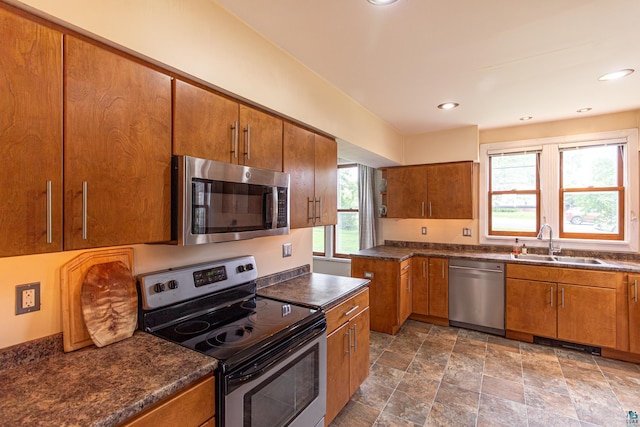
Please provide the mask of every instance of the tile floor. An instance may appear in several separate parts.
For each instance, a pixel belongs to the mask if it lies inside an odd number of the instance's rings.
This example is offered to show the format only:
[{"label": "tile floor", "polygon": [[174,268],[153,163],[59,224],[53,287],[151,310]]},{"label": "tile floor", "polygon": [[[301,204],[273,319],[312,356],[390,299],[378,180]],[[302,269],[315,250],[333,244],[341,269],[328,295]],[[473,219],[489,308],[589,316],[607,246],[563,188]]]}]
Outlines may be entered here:
[{"label": "tile floor", "polygon": [[408,321],[396,336],[372,332],[370,350],[370,375],[331,425],[336,427],[349,426],[559,426],[620,426],[639,425],[634,413],[640,414],[640,365],[608,359],[574,351],[523,343],[468,330]]}]

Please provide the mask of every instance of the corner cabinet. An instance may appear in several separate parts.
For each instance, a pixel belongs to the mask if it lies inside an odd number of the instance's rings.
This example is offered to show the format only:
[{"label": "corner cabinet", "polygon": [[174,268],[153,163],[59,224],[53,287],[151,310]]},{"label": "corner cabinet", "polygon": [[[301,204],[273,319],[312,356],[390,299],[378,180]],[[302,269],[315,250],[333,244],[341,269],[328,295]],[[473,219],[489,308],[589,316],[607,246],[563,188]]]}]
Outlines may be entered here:
[{"label": "corner cabinet", "polygon": [[215,389],[214,378],[211,376],[196,382],[182,390],[162,400],[141,413],[122,423],[119,427],[163,427],[182,426],[186,427],[215,426]]},{"label": "corner cabinet", "polygon": [[69,250],[126,244],[170,241],[170,190],[171,130],[171,80],[169,76],[110,50],[68,35],[65,39],[64,160],[64,249]]},{"label": "corner cabinet", "polygon": [[411,258],[402,261],[384,260],[370,258],[352,257],[351,270],[351,276],[370,280],[369,293],[370,291],[371,330],[391,334],[397,333],[411,313],[412,307],[411,270]]},{"label": "corner cabinet", "polygon": [[368,375],[369,369],[369,343],[370,339],[369,328],[370,317],[369,304],[369,290],[366,289],[327,311],[327,394],[325,424],[327,427],[349,400]]},{"label": "corner cabinet", "polygon": [[457,162],[451,163],[395,167],[386,168],[387,190],[387,217],[392,218],[458,219],[472,219],[477,217],[476,201],[478,184],[478,171],[477,164],[470,162]]},{"label": "corner cabinet", "polygon": [[576,343],[627,351],[629,342],[628,338],[626,289],[624,289],[624,274],[615,272],[507,264],[506,285],[506,329],[511,331]]},{"label": "corner cabinet", "polygon": [[62,89],[63,85],[62,68],[62,34],[54,30],[10,12],[0,6],[0,68],[1,72],[0,83],[0,183],[0,197],[3,201],[0,205],[0,257],[62,251]]},{"label": "corner cabinet", "polygon": [[182,80],[176,79],[174,83],[174,111],[173,124],[174,128],[173,155],[186,155],[224,162],[277,171],[282,171],[283,151],[282,143],[283,131],[283,121],[279,118],[242,104],[213,91]]},{"label": "corner cabinet", "polygon": [[300,228],[336,224],[337,220],[337,145],[336,141],[312,132],[290,123],[284,122],[283,171],[290,174],[290,222],[291,228]]}]

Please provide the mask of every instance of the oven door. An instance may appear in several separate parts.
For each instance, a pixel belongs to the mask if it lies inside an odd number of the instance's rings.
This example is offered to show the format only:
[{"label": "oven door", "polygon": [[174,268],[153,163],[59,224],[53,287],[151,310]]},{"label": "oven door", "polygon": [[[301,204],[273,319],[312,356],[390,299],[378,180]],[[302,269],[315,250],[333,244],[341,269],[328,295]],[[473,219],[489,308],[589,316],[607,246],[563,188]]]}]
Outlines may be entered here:
[{"label": "oven door", "polygon": [[326,336],[324,328],[320,332],[316,329],[312,336],[308,335],[293,343],[285,350],[267,360],[258,361],[235,373],[230,373],[224,379],[228,393],[223,398],[224,403],[223,426],[262,427],[276,427],[287,426],[298,427],[323,426],[326,407]]}]

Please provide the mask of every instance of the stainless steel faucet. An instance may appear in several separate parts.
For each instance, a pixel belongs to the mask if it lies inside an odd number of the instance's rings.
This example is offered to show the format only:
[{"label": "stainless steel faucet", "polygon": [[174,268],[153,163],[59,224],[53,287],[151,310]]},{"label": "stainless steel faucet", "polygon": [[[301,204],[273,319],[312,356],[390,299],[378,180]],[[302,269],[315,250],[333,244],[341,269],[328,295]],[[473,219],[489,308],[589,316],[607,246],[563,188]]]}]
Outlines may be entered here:
[{"label": "stainless steel faucet", "polygon": [[548,224],[543,224],[537,236],[537,239],[542,240],[543,236],[544,230],[548,228],[549,232],[549,256],[553,256],[554,252],[559,252],[561,248],[554,248],[553,245],[553,232],[552,227]]}]

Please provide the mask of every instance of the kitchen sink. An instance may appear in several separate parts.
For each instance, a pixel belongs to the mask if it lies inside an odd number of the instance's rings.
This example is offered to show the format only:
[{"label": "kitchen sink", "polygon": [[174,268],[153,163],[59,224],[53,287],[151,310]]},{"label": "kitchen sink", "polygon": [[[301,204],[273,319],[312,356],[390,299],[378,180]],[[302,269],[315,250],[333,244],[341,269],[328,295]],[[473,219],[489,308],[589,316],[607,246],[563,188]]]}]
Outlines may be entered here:
[{"label": "kitchen sink", "polygon": [[587,257],[559,256],[542,255],[530,254],[512,254],[510,258],[517,260],[524,260],[540,262],[571,264],[592,265],[605,265],[606,263],[600,259]]}]

